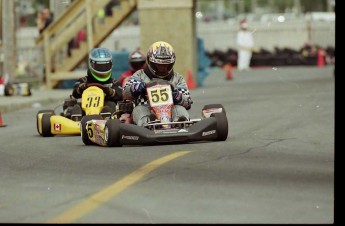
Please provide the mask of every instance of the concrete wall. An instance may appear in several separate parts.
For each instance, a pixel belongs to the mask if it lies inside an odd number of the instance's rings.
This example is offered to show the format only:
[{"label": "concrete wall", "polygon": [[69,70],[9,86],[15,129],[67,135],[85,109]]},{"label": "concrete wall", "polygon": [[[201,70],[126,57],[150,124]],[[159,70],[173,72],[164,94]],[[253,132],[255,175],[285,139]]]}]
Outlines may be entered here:
[{"label": "concrete wall", "polygon": [[[252,22],[249,24],[250,28],[253,32],[255,43],[255,48],[263,48],[269,50],[274,50],[275,47],[285,48],[300,49],[304,44],[310,40],[312,44],[317,44],[323,47],[331,46],[335,47],[335,23],[323,22],[313,22],[311,25],[309,30],[307,21],[289,21],[291,22],[278,23],[280,22],[272,23],[268,23]],[[214,23],[199,23],[197,27],[197,34],[204,40],[206,49],[212,51],[216,49],[226,51],[229,48],[237,49],[236,42],[236,36],[238,29],[238,24],[231,24],[224,22],[216,22]]]},{"label": "concrete wall", "polygon": [[[311,43],[320,45],[322,47],[330,46],[335,47],[335,22],[317,21],[312,22],[309,30],[307,21],[303,20],[299,21],[293,21],[281,23],[269,23],[251,22],[250,27],[254,31],[255,45],[256,48],[263,48],[269,50],[274,50],[274,47],[299,49],[310,39]],[[224,21],[216,21],[218,22],[206,23],[196,22],[196,35],[203,39],[207,51],[212,51],[216,49],[224,51],[230,48],[236,49],[235,37],[238,30],[238,25],[233,23],[228,23]],[[140,35],[141,27],[121,27],[113,33],[102,45],[107,46],[116,50],[126,49],[130,49],[133,47],[140,46]]]},{"label": "concrete wall", "polygon": [[195,11],[195,0],[176,0],[172,1],[160,0],[140,0],[138,3],[140,27],[140,47],[146,52],[151,44],[160,40],[170,43],[174,48],[176,55],[176,61],[174,69],[185,77],[189,69],[194,76],[196,73],[196,44]]},{"label": "concrete wall", "polygon": [[[192,18],[187,20],[178,13],[189,14],[186,9],[170,9],[166,11],[160,11],[166,13],[163,18],[168,16],[176,19],[176,14],[183,18],[180,22],[176,22],[180,27],[173,29],[168,26],[167,22],[163,23],[162,28],[148,26],[144,30],[142,26],[122,26],[115,30],[101,45],[115,51],[125,50],[130,51],[140,46],[146,52],[149,45],[158,38],[165,39],[173,45],[177,54],[176,70],[185,75],[186,75],[186,68],[191,65],[195,68],[194,57],[198,56],[192,51],[188,51],[194,44],[194,35],[186,33],[183,20],[190,25]],[[335,47],[335,22],[315,21],[310,24],[310,30],[306,20],[281,23],[269,23],[251,22],[250,26],[254,33],[256,48],[263,48],[269,50],[274,50],[274,47],[289,48],[299,50],[310,38],[312,43],[325,47],[330,46]],[[225,52],[228,48],[236,49],[235,40],[236,33],[238,30],[238,24],[221,21],[209,23],[205,23],[196,21],[196,36],[202,38],[206,51],[213,51],[217,49]],[[17,32],[17,57],[19,62],[26,61],[36,70],[41,73],[42,69],[42,53],[40,49],[35,46],[35,39],[38,35],[37,27],[21,28]],[[172,35],[173,38],[163,36],[161,33]],[[145,40],[140,38],[141,33],[146,36]],[[186,63],[187,66],[180,66],[181,63]],[[145,21],[146,24],[151,24],[150,21]],[[145,13],[150,13],[148,9]],[[160,19],[161,16],[155,15]]]}]

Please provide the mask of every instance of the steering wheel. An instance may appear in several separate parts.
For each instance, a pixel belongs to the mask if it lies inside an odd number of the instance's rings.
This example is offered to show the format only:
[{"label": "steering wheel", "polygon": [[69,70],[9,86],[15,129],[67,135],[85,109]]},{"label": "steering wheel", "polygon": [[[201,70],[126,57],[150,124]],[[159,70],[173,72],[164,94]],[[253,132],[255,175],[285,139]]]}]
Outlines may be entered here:
[{"label": "steering wheel", "polygon": [[172,84],[168,81],[163,79],[155,78],[150,81],[146,83],[147,88],[148,87],[151,87],[159,84],[162,85],[170,85],[173,90],[174,88],[173,84]]},{"label": "steering wheel", "polygon": [[106,86],[102,84],[98,83],[86,83],[87,87],[95,86],[103,90]]}]

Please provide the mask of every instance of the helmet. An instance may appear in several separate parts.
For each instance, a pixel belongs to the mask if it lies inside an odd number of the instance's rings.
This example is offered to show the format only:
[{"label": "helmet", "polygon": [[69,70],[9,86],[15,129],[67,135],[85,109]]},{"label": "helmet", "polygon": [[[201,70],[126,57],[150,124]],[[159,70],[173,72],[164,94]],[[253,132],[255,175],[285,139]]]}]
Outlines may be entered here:
[{"label": "helmet", "polygon": [[108,49],[104,48],[95,48],[90,51],[89,56],[89,68],[92,75],[96,80],[102,82],[106,81],[111,77],[112,67],[112,55],[110,51]]},{"label": "helmet", "polygon": [[163,41],[159,41],[154,43],[150,46],[150,47],[147,54],[147,62],[148,68],[154,76],[160,78],[164,78],[168,76],[172,70],[175,63],[176,58],[174,49],[173,48],[169,43]]},{"label": "helmet", "polygon": [[248,23],[247,20],[244,19],[240,21],[240,28],[243,29],[248,29],[249,25],[248,27]]},{"label": "helmet", "polygon": [[136,71],[143,68],[145,66],[146,58],[144,53],[140,50],[136,50],[131,53],[130,53],[128,58],[129,64],[131,68],[131,70]]}]

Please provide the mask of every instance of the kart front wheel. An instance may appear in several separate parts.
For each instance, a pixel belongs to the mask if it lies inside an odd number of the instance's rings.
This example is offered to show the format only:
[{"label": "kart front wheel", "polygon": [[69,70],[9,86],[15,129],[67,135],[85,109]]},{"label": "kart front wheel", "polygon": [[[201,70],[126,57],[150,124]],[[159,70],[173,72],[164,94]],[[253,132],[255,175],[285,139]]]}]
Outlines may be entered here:
[{"label": "kart front wheel", "polygon": [[228,135],[228,122],[226,114],[222,113],[212,113],[210,117],[215,117],[217,122],[217,139],[215,140],[221,141],[225,141],[227,139]]},{"label": "kart front wheel", "polygon": [[40,117],[38,116],[42,113],[46,113],[55,114],[54,110],[49,109],[47,110],[39,110],[36,116],[36,122],[37,132],[41,135],[42,135],[40,131],[40,124],[42,124],[41,121]]},{"label": "kart front wheel", "polygon": [[51,123],[50,119],[52,115],[55,115],[52,113],[44,113],[42,116],[42,134],[40,134],[44,137],[52,137],[53,135],[51,131]]},{"label": "kart front wheel", "polygon": [[120,142],[120,127],[121,121],[117,119],[108,119],[105,125],[105,139],[107,146],[112,147],[121,147],[122,145]]},{"label": "kart front wheel", "polygon": [[93,134],[88,134],[93,132],[92,131],[92,130],[87,128],[86,123],[91,120],[95,119],[97,120],[101,120],[103,119],[101,115],[87,115],[83,117],[80,123],[81,131],[81,136],[82,140],[85,145],[91,145],[94,143],[89,139],[89,135],[93,136]]}]

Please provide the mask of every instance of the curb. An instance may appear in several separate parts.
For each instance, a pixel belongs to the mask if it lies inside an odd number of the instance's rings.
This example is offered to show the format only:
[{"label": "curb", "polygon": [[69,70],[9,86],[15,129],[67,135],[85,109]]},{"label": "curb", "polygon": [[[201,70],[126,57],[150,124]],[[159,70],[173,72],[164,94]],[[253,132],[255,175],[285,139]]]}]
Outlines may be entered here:
[{"label": "curb", "polygon": [[33,90],[32,95],[30,96],[0,96],[0,113],[6,113],[19,110],[26,108],[32,108],[35,103],[39,103],[41,105],[46,105],[61,101],[61,105],[65,99],[69,97],[69,96],[72,92],[73,91],[69,89],[65,89],[63,90]]}]

